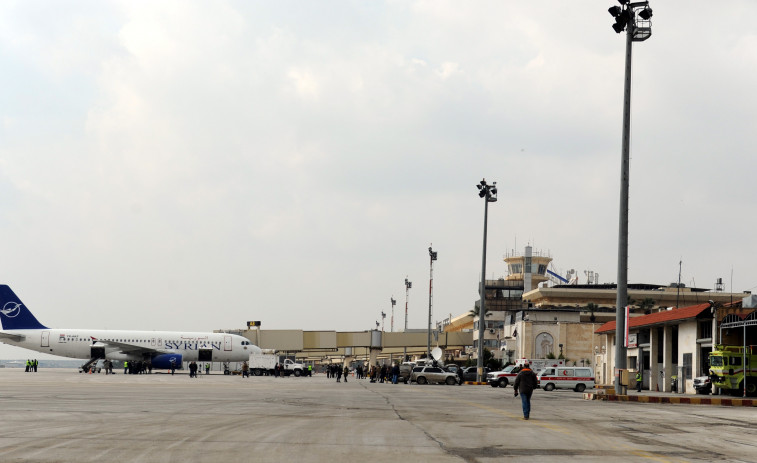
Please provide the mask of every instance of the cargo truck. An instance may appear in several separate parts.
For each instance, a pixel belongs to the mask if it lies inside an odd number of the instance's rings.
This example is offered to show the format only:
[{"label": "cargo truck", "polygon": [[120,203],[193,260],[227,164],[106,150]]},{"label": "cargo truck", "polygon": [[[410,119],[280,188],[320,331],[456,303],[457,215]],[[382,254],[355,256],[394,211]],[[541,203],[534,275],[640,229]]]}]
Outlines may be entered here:
[{"label": "cargo truck", "polygon": [[305,375],[306,369],[303,365],[288,358],[271,353],[250,353],[249,366],[251,374],[256,376],[267,375],[274,375],[275,366],[278,362],[281,367],[281,375],[286,376],[293,375],[297,377]]}]

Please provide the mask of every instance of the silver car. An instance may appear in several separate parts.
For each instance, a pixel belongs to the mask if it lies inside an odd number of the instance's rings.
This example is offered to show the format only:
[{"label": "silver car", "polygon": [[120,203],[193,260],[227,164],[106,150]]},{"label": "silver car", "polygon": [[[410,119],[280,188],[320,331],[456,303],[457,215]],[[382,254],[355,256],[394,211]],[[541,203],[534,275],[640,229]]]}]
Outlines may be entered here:
[{"label": "silver car", "polygon": [[457,384],[457,376],[453,373],[445,371],[441,367],[427,366],[414,367],[410,377],[410,382],[414,381],[419,384],[436,383],[441,383],[449,385],[453,385]]}]

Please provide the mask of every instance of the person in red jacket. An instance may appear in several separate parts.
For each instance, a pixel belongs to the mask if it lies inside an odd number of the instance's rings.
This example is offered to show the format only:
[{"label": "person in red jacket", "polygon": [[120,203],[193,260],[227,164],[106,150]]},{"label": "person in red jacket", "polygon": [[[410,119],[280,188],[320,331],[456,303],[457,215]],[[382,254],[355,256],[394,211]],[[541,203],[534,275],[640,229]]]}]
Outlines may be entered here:
[{"label": "person in red jacket", "polygon": [[524,419],[528,421],[530,414],[531,406],[530,402],[533,390],[537,387],[537,376],[530,368],[530,364],[526,363],[518,374],[513,385],[515,398],[520,392]]}]

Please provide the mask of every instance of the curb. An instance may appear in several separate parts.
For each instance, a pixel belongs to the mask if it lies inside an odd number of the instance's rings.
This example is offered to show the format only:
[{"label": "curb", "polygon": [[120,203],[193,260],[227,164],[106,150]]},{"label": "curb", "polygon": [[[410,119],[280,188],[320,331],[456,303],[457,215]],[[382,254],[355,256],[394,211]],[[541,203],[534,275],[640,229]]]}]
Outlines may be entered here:
[{"label": "curb", "polygon": [[589,393],[584,393],[582,397],[586,400],[599,400],[611,402],[630,402],[641,403],[674,404],[706,405],[723,406],[734,406],[757,407],[757,400],[753,399],[731,398],[697,397],[687,397],[651,396],[603,394]]},{"label": "curb", "polygon": [[466,381],[465,380],[464,384],[469,385],[480,385],[478,386],[485,385],[489,385],[487,384],[489,383],[485,382]]}]

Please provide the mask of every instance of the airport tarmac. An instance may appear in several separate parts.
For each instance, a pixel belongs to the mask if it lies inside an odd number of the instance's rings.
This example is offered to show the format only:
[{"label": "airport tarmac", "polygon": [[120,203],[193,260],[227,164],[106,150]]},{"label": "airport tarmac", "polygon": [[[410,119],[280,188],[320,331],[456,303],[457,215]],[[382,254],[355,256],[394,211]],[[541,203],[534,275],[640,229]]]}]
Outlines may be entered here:
[{"label": "airport tarmac", "polygon": [[581,394],[570,391],[534,392],[531,421],[521,420],[520,402],[507,387],[382,384],[352,378],[340,384],[319,374],[311,378],[238,377],[213,374],[192,380],[186,373],[142,375],[79,374],[74,370],[40,370],[37,374],[9,368],[0,370],[0,462],[242,462],[246,461],[363,462],[493,462],[497,461],[624,462],[752,462],[757,460],[757,410],[751,407],[731,407],[618,403],[583,400]]}]

